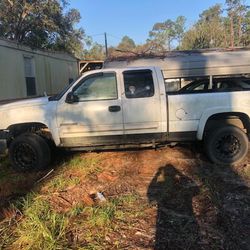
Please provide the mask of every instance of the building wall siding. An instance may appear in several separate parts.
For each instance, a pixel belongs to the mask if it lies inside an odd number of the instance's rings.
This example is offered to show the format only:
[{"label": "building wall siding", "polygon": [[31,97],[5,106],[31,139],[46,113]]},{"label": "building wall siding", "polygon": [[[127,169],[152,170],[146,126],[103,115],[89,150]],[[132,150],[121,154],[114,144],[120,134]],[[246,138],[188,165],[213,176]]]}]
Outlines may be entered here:
[{"label": "building wall siding", "polygon": [[76,79],[78,76],[78,64],[77,59],[65,53],[47,52],[36,50],[32,50],[28,47],[16,45],[17,44],[4,40],[0,40],[0,100],[23,98],[27,97],[24,63],[24,57],[29,57],[33,58],[35,73],[36,88],[37,96],[42,95],[46,92],[49,95],[57,93],[69,83],[69,79]]}]

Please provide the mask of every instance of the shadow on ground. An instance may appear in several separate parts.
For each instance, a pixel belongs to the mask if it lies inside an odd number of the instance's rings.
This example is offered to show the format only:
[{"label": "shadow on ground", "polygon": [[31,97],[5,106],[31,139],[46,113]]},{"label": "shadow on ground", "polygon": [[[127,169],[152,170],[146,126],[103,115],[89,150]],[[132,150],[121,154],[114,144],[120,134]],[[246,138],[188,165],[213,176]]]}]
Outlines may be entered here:
[{"label": "shadow on ground", "polygon": [[183,170],[173,165],[169,164],[158,169],[148,188],[147,194],[149,202],[155,204],[157,208],[155,243],[154,248],[161,249],[249,249],[250,241],[249,237],[250,227],[250,193],[249,186],[239,175],[234,168],[228,167],[215,166],[205,162],[198,161],[196,164],[191,166],[187,169]]}]

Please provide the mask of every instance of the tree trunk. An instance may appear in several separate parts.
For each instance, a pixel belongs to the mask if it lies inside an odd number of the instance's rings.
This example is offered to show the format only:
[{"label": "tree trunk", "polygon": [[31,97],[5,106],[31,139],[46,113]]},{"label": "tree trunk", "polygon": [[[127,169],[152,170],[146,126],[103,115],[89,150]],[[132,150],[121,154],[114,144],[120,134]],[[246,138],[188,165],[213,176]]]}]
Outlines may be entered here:
[{"label": "tree trunk", "polygon": [[235,37],[234,34],[234,24],[233,20],[234,16],[232,12],[230,15],[230,43],[232,48],[234,48]]},{"label": "tree trunk", "polygon": [[242,32],[241,25],[242,27],[242,16],[239,16],[238,25],[238,46],[242,45],[241,44]]}]

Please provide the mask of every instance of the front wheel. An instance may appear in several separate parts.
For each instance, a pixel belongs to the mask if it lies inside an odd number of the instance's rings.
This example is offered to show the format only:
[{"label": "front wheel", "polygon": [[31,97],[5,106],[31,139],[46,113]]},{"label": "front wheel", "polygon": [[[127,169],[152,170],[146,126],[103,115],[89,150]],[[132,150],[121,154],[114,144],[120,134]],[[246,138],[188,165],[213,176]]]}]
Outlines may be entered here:
[{"label": "front wheel", "polygon": [[236,164],[240,162],[247,156],[248,150],[248,146],[249,142],[246,133],[239,128],[231,125],[226,126],[217,128],[207,134],[205,141],[205,145],[207,154],[209,158],[213,163],[227,165],[231,165]]},{"label": "front wheel", "polygon": [[43,138],[36,134],[30,133],[25,133],[15,138],[11,143],[9,149],[9,156],[12,167],[17,171],[27,172],[28,171],[41,170],[48,166],[50,162],[51,156],[50,148],[46,142]]}]

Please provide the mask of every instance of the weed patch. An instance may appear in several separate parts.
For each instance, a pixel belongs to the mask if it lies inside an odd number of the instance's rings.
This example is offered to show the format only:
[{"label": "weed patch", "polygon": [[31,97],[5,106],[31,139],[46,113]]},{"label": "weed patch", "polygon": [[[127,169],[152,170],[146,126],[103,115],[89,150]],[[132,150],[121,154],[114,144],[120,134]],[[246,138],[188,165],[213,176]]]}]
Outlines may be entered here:
[{"label": "weed patch", "polygon": [[49,203],[45,199],[45,197],[34,194],[30,194],[21,200],[17,205],[22,212],[23,217],[21,221],[17,226],[15,230],[15,236],[16,240],[12,243],[13,249],[46,249],[50,250],[55,249],[63,249],[66,244],[66,240],[65,236],[68,223],[68,218],[65,217],[65,215],[59,214],[53,211],[50,207]]}]

